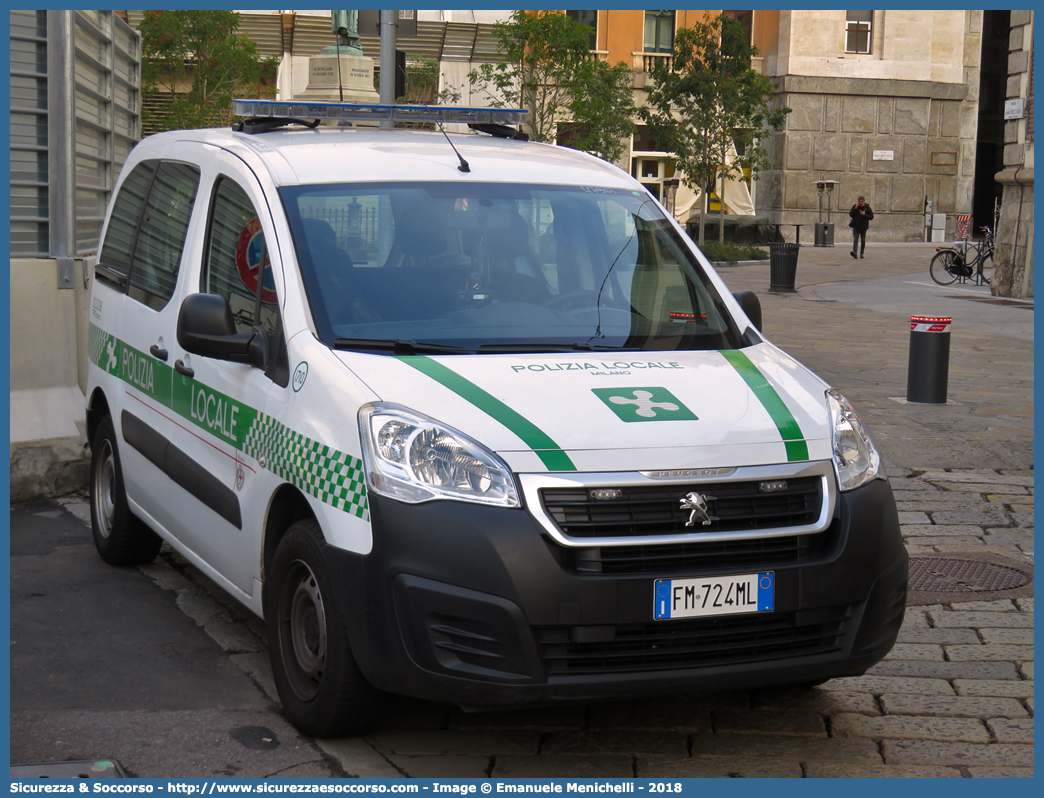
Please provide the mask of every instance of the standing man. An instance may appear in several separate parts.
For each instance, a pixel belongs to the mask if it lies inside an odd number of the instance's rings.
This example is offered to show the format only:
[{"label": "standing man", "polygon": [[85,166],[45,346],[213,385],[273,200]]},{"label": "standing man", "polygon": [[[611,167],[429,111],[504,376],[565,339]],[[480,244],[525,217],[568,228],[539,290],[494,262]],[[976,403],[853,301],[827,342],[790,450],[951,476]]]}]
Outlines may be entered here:
[{"label": "standing man", "polygon": [[865,201],[864,196],[858,196],[857,204],[852,207],[850,214],[851,220],[849,225],[853,230],[853,249],[850,255],[854,258],[858,257],[863,259],[865,250],[866,234],[870,222],[874,217],[872,209]]}]

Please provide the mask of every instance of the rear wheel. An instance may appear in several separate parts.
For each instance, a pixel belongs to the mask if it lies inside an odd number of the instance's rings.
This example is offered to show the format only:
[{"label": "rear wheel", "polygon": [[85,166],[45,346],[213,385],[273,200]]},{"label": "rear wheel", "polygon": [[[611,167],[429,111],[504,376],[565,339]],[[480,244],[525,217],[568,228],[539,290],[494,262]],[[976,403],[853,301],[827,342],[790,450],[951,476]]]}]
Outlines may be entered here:
[{"label": "rear wheel", "polygon": [[97,549],[103,560],[111,565],[122,566],[148,563],[155,559],[162,545],[162,540],[129,510],[114,429],[110,415],[100,422],[92,444],[91,471],[91,513],[93,537]]},{"label": "rear wheel", "polygon": [[937,253],[932,259],[930,265],[930,274],[932,278],[937,284],[944,285],[948,285],[953,283],[957,279],[959,271],[956,254],[953,251],[945,250]]},{"label": "rear wheel", "polygon": [[363,676],[352,653],[345,624],[345,611],[333,585],[333,578],[325,553],[326,545],[318,524],[312,519],[296,522],[280,541],[268,579],[265,611],[273,673],[283,707],[289,720],[305,733],[321,738],[357,735],[374,727],[381,717],[382,695]]}]

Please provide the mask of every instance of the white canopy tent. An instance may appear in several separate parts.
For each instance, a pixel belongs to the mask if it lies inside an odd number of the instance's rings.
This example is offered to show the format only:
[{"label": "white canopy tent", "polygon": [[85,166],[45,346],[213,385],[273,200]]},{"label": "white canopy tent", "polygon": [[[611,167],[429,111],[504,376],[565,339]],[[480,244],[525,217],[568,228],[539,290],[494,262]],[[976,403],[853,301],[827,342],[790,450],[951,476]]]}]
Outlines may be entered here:
[{"label": "white canopy tent", "polygon": [[[722,191],[722,181],[720,175],[717,180],[715,193],[724,198],[726,214],[749,216],[755,215],[754,205],[747,183],[742,179],[732,176],[725,180],[724,191]],[[701,207],[700,196],[701,192],[697,189],[693,189],[684,184],[684,175],[680,170],[674,175],[682,179],[676,194],[674,215],[679,222],[684,224],[692,213],[698,213]],[[727,163],[732,163],[737,156],[734,148],[730,147],[726,157]]]}]

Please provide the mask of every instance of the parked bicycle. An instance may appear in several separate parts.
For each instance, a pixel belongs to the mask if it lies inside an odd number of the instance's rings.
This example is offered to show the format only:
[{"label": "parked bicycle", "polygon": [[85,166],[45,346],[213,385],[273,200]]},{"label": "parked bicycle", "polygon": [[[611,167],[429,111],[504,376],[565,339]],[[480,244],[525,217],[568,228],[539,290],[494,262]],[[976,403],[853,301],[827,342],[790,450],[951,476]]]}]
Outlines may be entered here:
[{"label": "parked bicycle", "polygon": [[994,234],[990,227],[980,227],[984,234],[982,242],[956,241],[951,248],[937,248],[937,253],[932,259],[930,265],[930,275],[937,284],[949,285],[959,280],[963,283],[972,278],[975,285],[989,284],[994,270]]}]

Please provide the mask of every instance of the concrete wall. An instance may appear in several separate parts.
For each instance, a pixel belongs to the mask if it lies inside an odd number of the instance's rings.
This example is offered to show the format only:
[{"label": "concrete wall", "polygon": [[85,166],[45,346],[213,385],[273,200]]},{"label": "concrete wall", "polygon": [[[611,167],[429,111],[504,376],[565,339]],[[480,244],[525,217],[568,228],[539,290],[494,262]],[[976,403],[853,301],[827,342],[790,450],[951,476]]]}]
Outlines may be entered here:
[{"label": "concrete wall", "polygon": [[847,211],[862,194],[875,211],[869,238],[890,241],[925,240],[924,199],[932,200],[934,213],[948,213],[947,235],[952,237],[957,213],[970,213],[974,178],[982,11],[875,11],[872,53],[865,55],[844,54],[845,11],[781,11],[778,46],[774,63],[766,58],[766,70],[781,89],[777,101],[792,108],[784,130],[768,139],[769,153],[776,167],[759,184],[758,208],[771,209],[770,221],[787,225],[815,223],[819,217],[815,180],[830,179],[841,181],[832,203],[843,215],[835,220],[837,242],[847,240]]},{"label": "concrete wall", "polygon": [[[81,259],[75,262],[74,288],[58,288],[58,261],[50,259],[11,259],[10,264],[10,402],[11,501],[58,495],[87,485],[88,462],[85,455],[86,434],[84,392],[86,385],[86,344],[88,288],[84,284]],[[89,272],[93,274],[93,261],[87,261]]]},{"label": "concrete wall", "polygon": [[965,27],[964,13],[944,10],[926,11],[887,10],[874,12],[871,54],[845,53],[846,11],[840,10],[780,11],[781,36],[776,74],[929,81],[956,83],[963,82],[962,61]]},{"label": "concrete wall", "polygon": [[1033,33],[1034,11],[1011,11],[1011,32],[1009,38],[1008,78],[1006,99],[1023,99],[1025,110],[1023,118],[1005,121],[1004,170],[995,176],[1003,186],[1000,221],[997,233],[996,270],[991,289],[995,295],[1028,298],[1034,296],[1033,215],[1034,152],[1032,71],[1033,61]]}]

